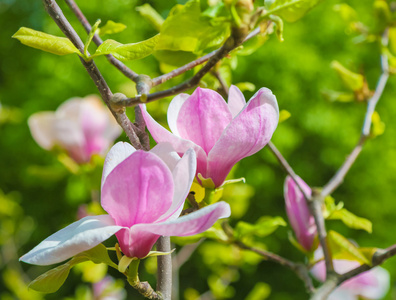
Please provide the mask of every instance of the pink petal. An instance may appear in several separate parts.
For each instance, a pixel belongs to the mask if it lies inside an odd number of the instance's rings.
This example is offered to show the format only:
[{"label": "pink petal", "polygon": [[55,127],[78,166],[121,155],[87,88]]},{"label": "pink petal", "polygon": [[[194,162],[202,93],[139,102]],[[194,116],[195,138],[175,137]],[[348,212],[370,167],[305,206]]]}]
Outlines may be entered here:
[{"label": "pink petal", "polygon": [[198,87],[188,99],[184,103],[180,109],[177,118],[177,127],[180,137],[191,141],[203,148],[204,151],[208,154],[232,119],[232,115],[225,101],[217,92],[207,89],[203,89]]},{"label": "pink petal", "polygon": [[32,135],[35,140],[42,148],[47,150],[51,150],[56,143],[56,134],[54,131],[55,114],[52,112],[40,112],[32,115],[28,120],[28,124]]},{"label": "pink petal", "polygon": [[163,216],[161,216],[158,222],[178,218],[183,208],[184,203],[187,196],[189,192],[196,173],[196,157],[195,153],[193,149],[189,149],[179,161],[175,167],[172,172],[173,178],[175,185],[174,195],[171,207],[168,210]]},{"label": "pink petal", "polygon": [[163,144],[162,142],[158,144],[155,147],[150,150],[150,153],[153,153],[160,157],[162,161],[164,161],[171,171],[173,171],[177,164],[180,160],[181,158],[173,148],[171,144],[169,143],[164,142]]},{"label": "pink petal", "polygon": [[43,265],[48,265],[61,262],[77,254],[90,249],[96,246],[120,230],[123,227],[116,226],[113,219],[108,215],[101,215],[99,216],[89,216],[77,221],[55,233],[43,241],[37,246],[29,252],[20,258],[20,260],[30,264]]},{"label": "pink petal", "polygon": [[239,89],[239,88],[232,84],[229,90],[228,103],[228,105],[230,110],[233,118],[243,109],[246,104],[246,101],[242,93]]},{"label": "pink petal", "polygon": [[276,98],[269,89],[261,88],[249,101],[244,108],[232,121],[227,127],[208,155],[208,169],[205,177],[213,180],[216,186],[221,185],[231,169],[238,161],[259,151],[269,142],[277,125],[279,117],[279,111]]},{"label": "pink petal", "polygon": [[167,113],[167,118],[169,127],[173,134],[177,135],[175,136],[180,136],[179,133],[177,126],[177,121],[179,112],[181,108],[184,103],[190,96],[190,95],[182,93],[173,98],[169,105]]},{"label": "pink petal", "polygon": [[187,236],[200,233],[208,229],[219,219],[229,217],[231,213],[230,207],[228,203],[221,201],[205,207],[188,215],[175,219],[165,221],[165,222],[149,224],[137,224],[131,228],[132,234],[143,234],[143,233],[167,236]]},{"label": "pink petal", "polygon": [[138,150],[133,153],[115,167],[105,179],[102,190],[102,206],[113,218],[118,226],[130,227],[138,223],[150,223],[155,221],[168,210],[172,203],[174,188],[172,175],[169,169],[163,161],[155,154]]},{"label": "pink petal", "polygon": [[[298,242],[308,251],[312,250],[313,243],[315,238],[317,234],[317,231],[314,219],[310,212],[308,205],[305,199],[303,194],[297,185],[292,178],[288,176],[285,181],[284,188],[284,194],[285,198],[286,210],[289,220],[294,231],[296,235]],[[303,189],[306,194],[311,195],[312,192],[310,188],[302,179],[298,177],[298,183]]]},{"label": "pink petal", "polygon": [[191,141],[183,139],[173,134],[163,127],[152,118],[148,113],[145,105],[140,105],[142,113],[146,123],[148,129],[154,140],[158,143],[163,143],[167,142],[170,143],[177,153],[181,156],[190,148],[193,148],[197,156],[197,172],[204,174],[206,174],[207,162],[207,156],[205,152],[202,148]]},{"label": "pink petal", "polygon": [[135,148],[128,143],[123,142],[119,142],[113,146],[108,153],[105,160],[103,170],[101,184],[101,188],[103,188],[104,181],[105,181],[107,177],[113,169],[123,161],[134,152],[136,151]]},{"label": "pink petal", "polygon": [[225,218],[231,215],[230,206],[224,202],[220,202],[210,205],[188,215],[175,219],[170,219],[164,222],[149,224],[139,224],[135,225],[129,229],[125,229],[121,230],[116,234],[123,252],[128,256],[141,258],[147,255],[157,240],[161,235],[168,236],[186,236],[200,233],[208,229],[220,218]]}]

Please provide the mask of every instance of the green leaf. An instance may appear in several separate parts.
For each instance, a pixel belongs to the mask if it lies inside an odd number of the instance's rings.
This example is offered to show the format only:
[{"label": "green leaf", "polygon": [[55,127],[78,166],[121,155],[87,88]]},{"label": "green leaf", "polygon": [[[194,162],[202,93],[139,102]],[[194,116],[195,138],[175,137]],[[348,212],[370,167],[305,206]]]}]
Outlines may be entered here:
[{"label": "green leaf", "polygon": [[109,39],[103,42],[97,49],[95,53],[90,57],[92,58],[100,55],[104,55],[111,54],[118,59],[123,60],[134,60],[143,58],[149,55],[153,52],[154,48],[156,45],[160,35],[156,35],[149,39],[136,43],[122,44],[114,40]]},{"label": "green leaf", "polygon": [[350,228],[357,229],[359,229],[367,231],[368,233],[372,233],[372,222],[367,219],[359,217],[344,208],[343,209],[334,211],[327,219],[330,220],[341,220],[344,224]]},{"label": "green leaf", "polygon": [[91,261],[97,264],[104,263],[118,270],[118,266],[109,258],[108,253],[106,248],[103,244],[99,244],[99,245],[89,250],[83,252],[77,255],[67,262],[55,268],[50,270],[43,274],[38,277],[30,283],[29,287],[37,291],[45,293],[52,293],[57,291],[63,284],[68,276],[71,268],[80,263],[87,261]]},{"label": "green leaf", "polygon": [[100,25],[101,21],[102,20],[98,19],[93,26],[92,26],[87,38],[87,39],[84,45],[84,54],[87,58],[88,56],[88,48],[95,34],[97,33],[99,25]]},{"label": "green leaf", "polygon": [[254,235],[261,237],[267,236],[271,234],[280,226],[285,226],[287,225],[283,218],[279,217],[262,216],[255,224],[251,224],[243,221],[238,222],[235,228],[234,235],[236,239],[240,239],[240,238],[249,236]]},{"label": "green leaf", "polygon": [[248,91],[252,92],[256,90],[256,86],[252,83],[248,82],[240,82],[236,84],[235,85],[242,91],[240,92]]},{"label": "green leaf", "polygon": [[284,27],[282,18],[281,18],[278,16],[274,15],[270,15],[269,18],[269,19],[275,23],[276,27],[276,34],[279,41],[282,42],[284,41],[283,34],[283,27]]},{"label": "green leaf", "polygon": [[375,110],[372,116],[372,125],[371,132],[370,132],[373,137],[376,137],[383,134],[385,130],[385,123],[381,121],[381,119],[378,113]]},{"label": "green leaf", "polygon": [[190,0],[185,6],[177,5],[172,11],[161,27],[160,36],[156,49],[157,50],[162,50],[183,51],[192,52],[199,55],[205,49],[221,45],[230,34],[230,23],[228,22],[220,21],[215,18],[211,18],[207,16],[201,16],[200,0]]},{"label": "green leaf", "polygon": [[66,263],[48,271],[38,277],[29,284],[29,288],[33,289],[33,290],[45,293],[53,293],[57,291],[63,284],[68,276],[71,268],[77,264],[90,260],[86,257],[80,257],[76,256],[70,260]]},{"label": "green leaf", "polygon": [[372,232],[372,222],[367,219],[359,217],[352,213],[346,209],[342,207],[345,205],[341,202],[335,205],[335,200],[331,196],[327,196],[325,200],[325,204],[326,208],[324,215],[325,219],[330,220],[341,220],[344,224],[350,228],[364,230],[370,233]]},{"label": "green leaf", "polygon": [[322,96],[327,100],[333,102],[349,102],[354,101],[355,97],[354,93],[350,92],[342,92],[326,89],[325,89],[321,91]]},{"label": "green leaf", "polygon": [[356,73],[353,72],[346,68],[340,63],[338,61],[334,61],[331,63],[331,67],[335,70],[346,87],[353,91],[358,91],[362,89],[364,84],[364,76],[360,74]]},{"label": "green leaf", "polygon": [[72,43],[69,39],[48,34],[25,27],[21,27],[12,37],[18,39],[21,43],[34,48],[38,49],[58,55],[64,55],[69,54],[76,53],[81,56],[81,54],[79,51]]},{"label": "green leaf", "polygon": [[104,26],[100,28],[99,29],[98,33],[102,36],[103,35],[109,34],[113,34],[121,32],[126,29],[127,26],[121,23],[117,23],[111,20],[108,20]]},{"label": "green leaf", "polygon": [[261,300],[268,299],[271,293],[271,288],[269,284],[262,282],[257,282],[254,287],[249,293],[245,299],[246,300]]},{"label": "green leaf", "polygon": [[140,14],[140,15],[148,21],[156,30],[160,31],[161,27],[164,22],[164,20],[162,17],[150,4],[146,3],[146,4],[136,7],[136,9]]},{"label": "green leaf", "polygon": [[183,237],[171,237],[171,241],[179,245],[186,245],[198,242],[200,240],[203,238],[206,238],[224,242],[228,242],[228,237],[224,232],[224,231],[219,223],[215,223],[213,226],[206,231],[202,233],[196,235]]},{"label": "green leaf", "polygon": [[110,259],[107,249],[103,244],[100,244],[95,247],[79,254],[76,256],[85,257],[97,264],[103,263],[108,265],[116,269],[119,267]]},{"label": "green leaf", "polygon": [[190,52],[180,51],[162,50],[158,50],[153,53],[154,57],[159,61],[168,65],[174,66],[175,67],[179,67],[184,65],[194,60],[198,57],[197,55]]},{"label": "green leaf", "polygon": [[303,17],[306,13],[323,0],[266,0],[264,2],[267,9],[266,16],[273,14],[277,15],[289,22],[294,22],[298,20]]},{"label": "green leaf", "polygon": [[[330,247],[334,257],[348,259],[349,256],[363,264],[371,265],[371,262],[367,258],[360,250],[360,249],[343,236],[335,231],[330,230],[328,233],[328,239]],[[340,255],[340,254],[344,253],[344,256]]]},{"label": "green leaf", "polygon": [[279,113],[279,123],[283,122],[290,118],[291,117],[291,113],[289,111],[285,110],[281,110]]}]

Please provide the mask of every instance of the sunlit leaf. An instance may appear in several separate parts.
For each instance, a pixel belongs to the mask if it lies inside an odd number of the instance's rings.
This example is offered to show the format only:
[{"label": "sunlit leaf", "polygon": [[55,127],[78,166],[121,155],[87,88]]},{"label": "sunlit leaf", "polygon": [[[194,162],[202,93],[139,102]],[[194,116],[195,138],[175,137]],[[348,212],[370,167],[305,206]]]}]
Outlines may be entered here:
[{"label": "sunlit leaf", "polygon": [[375,110],[372,116],[372,125],[371,132],[370,132],[373,137],[376,137],[383,134],[385,130],[385,123],[381,121],[381,119],[378,113]]},{"label": "sunlit leaf", "polygon": [[127,44],[122,44],[114,40],[109,39],[103,42],[97,49],[94,55],[90,56],[93,57],[103,55],[111,54],[118,59],[123,60],[134,60],[143,58],[151,54],[154,50],[155,45],[156,45],[159,38],[159,34],[155,36],[142,42]]},{"label": "sunlit leaf", "polygon": [[328,233],[328,239],[331,250],[334,255],[339,254],[338,258],[341,259],[340,254],[344,252],[346,252],[348,256],[351,256],[356,260],[364,264],[370,265],[371,263],[367,258],[360,250],[360,249],[343,236],[340,234],[334,231],[330,230]]},{"label": "sunlit leaf", "polygon": [[253,288],[249,293],[245,299],[246,300],[262,300],[266,299],[270,296],[271,290],[271,288],[269,284],[262,282],[257,282]]},{"label": "sunlit leaf", "polygon": [[340,220],[347,226],[354,229],[361,229],[366,231],[370,233],[372,232],[372,222],[367,219],[359,217],[350,212],[344,208],[343,209],[334,211],[327,219],[330,220]]},{"label": "sunlit leaf", "polygon": [[90,44],[91,43],[94,36],[97,33],[98,29],[98,28],[101,22],[101,20],[100,19],[95,22],[95,23],[92,27],[89,33],[86,41],[84,45],[84,54],[87,58],[88,56],[88,48]]},{"label": "sunlit leaf", "polygon": [[264,237],[269,235],[275,231],[279,226],[285,226],[287,225],[283,218],[277,217],[263,216],[254,224],[252,224],[242,221],[238,222],[235,228],[234,234],[237,239],[248,236],[255,235],[260,237]]},{"label": "sunlit leaf", "polygon": [[267,11],[266,15],[274,14],[279,16],[285,20],[289,22],[294,22],[298,20],[303,17],[306,13],[323,0],[266,0],[264,2],[266,7],[268,11]]},{"label": "sunlit leaf", "polygon": [[279,123],[283,122],[290,118],[291,117],[291,113],[289,111],[285,110],[281,110],[279,113]]},{"label": "sunlit leaf", "polygon": [[252,83],[248,82],[240,82],[236,84],[235,84],[242,92],[247,91],[248,91],[252,92],[256,90],[256,86]]},{"label": "sunlit leaf", "polygon": [[99,33],[100,35],[113,34],[121,32],[126,29],[127,26],[121,23],[117,23],[111,20],[108,20],[106,24],[103,27],[99,28]]},{"label": "sunlit leaf", "polygon": [[325,89],[321,91],[323,97],[327,100],[333,102],[350,102],[355,100],[355,96],[353,92],[342,92],[326,89]]},{"label": "sunlit leaf", "polygon": [[164,22],[164,20],[160,14],[148,3],[145,3],[144,5],[136,7],[136,9],[140,14],[140,15],[148,21],[156,30],[160,31],[161,27]]},{"label": "sunlit leaf", "polygon": [[177,5],[172,11],[161,27],[160,38],[156,47],[156,50],[167,50],[178,51],[178,50],[196,53],[200,53],[207,48],[216,47],[223,43],[230,33],[230,24],[226,22],[218,22],[206,16],[201,15],[200,0],[192,0],[183,6]]},{"label": "sunlit leaf", "polygon": [[347,88],[348,88],[353,91],[358,91],[362,89],[364,84],[364,76],[360,74],[356,73],[353,72],[346,68],[340,63],[337,61],[332,61],[331,66],[337,73]]},{"label": "sunlit leaf", "polygon": [[89,260],[87,257],[79,257],[77,256],[68,261],[68,262],[48,271],[38,277],[30,283],[29,288],[33,289],[33,290],[45,293],[53,293],[57,291],[63,284],[68,276],[71,268],[75,265]]},{"label": "sunlit leaf", "polygon": [[22,43],[28,46],[48,52],[59,55],[63,55],[70,54],[74,53],[81,54],[77,48],[73,44],[69,39],[52,35],[25,27],[21,27],[12,37],[18,39]]}]

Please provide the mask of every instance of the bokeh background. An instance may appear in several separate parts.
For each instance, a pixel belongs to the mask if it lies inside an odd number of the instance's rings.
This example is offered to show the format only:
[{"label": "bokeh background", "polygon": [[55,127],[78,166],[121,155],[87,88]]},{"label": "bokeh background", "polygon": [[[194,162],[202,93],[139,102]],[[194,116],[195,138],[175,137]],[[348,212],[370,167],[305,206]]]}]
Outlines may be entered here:
[{"label": "bokeh background", "polygon": [[[44,10],[41,1],[19,0],[0,0],[0,219],[0,299],[92,299],[92,282],[99,280],[105,269],[90,265],[72,271],[64,286],[55,294],[43,295],[27,289],[25,284],[49,268],[18,263],[18,258],[46,237],[75,220],[82,204],[94,210],[98,195],[100,172],[100,160],[74,174],[60,162],[57,155],[41,149],[31,137],[26,119],[33,113],[45,110],[54,110],[68,98],[98,93],[76,55],[57,56],[24,46],[11,37],[22,25],[56,35],[63,35]],[[234,83],[248,82],[254,84],[256,90],[261,87],[269,87],[277,97],[280,108],[289,111],[292,117],[279,125],[272,140],[299,175],[311,186],[323,186],[332,176],[358,141],[365,110],[365,103],[353,101],[345,103],[327,101],[322,92],[327,89],[342,91],[346,89],[330,65],[333,60],[338,60],[345,66],[366,76],[369,87],[373,90],[380,73],[380,48],[377,42],[360,42],[334,7],[342,1],[326,0],[297,23],[285,23],[283,43],[273,35],[259,48],[250,55],[227,58],[222,69],[228,81]],[[396,123],[395,78],[391,77],[377,108],[379,114],[386,127],[383,134],[369,141],[340,188],[333,195],[337,202],[342,200],[349,211],[373,221],[373,233],[349,229],[338,221],[327,222],[328,228],[335,230],[364,247],[386,247],[395,243],[396,189]],[[195,250],[190,258],[179,270],[179,299],[196,299],[199,294],[217,299],[308,299],[302,282],[289,270],[227,245],[204,240]],[[239,184],[225,191],[225,199],[233,203],[234,210],[231,225],[240,219],[253,223],[262,216],[281,216],[286,220],[283,193],[284,172],[268,149],[264,148],[259,153],[240,162],[234,170],[234,177],[246,177],[247,185]],[[187,1],[86,0],[77,2],[92,24],[98,17],[104,22],[110,19],[127,25],[127,30],[111,37],[123,43],[136,42],[152,36],[157,32],[134,8],[148,2],[165,18],[176,3],[182,4]],[[304,256],[288,242],[289,226],[279,228],[274,234],[260,240],[261,246],[293,260],[304,261]],[[101,56],[96,62],[113,91],[133,96],[136,87]],[[144,59],[127,63],[134,71],[155,77],[170,68],[151,56]],[[344,1],[357,11],[359,20],[372,29],[376,26],[372,1]],[[149,109],[157,119],[166,122],[166,109],[170,99],[165,99],[149,105]],[[396,259],[391,259],[383,265],[391,274],[391,289],[385,299],[395,299]],[[141,278],[154,284],[155,260],[148,260],[141,269]],[[81,36],[86,36],[82,28],[64,3],[60,3],[66,15]],[[166,88],[188,77],[181,76],[157,88]],[[142,298],[132,289],[127,287],[128,299]],[[110,272],[119,281],[114,284],[122,287],[124,281],[118,273]],[[245,90],[245,95],[248,99],[255,91]],[[204,80],[209,86],[214,83],[212,77]],[[123,134],[118,140],[127,141]]]}]

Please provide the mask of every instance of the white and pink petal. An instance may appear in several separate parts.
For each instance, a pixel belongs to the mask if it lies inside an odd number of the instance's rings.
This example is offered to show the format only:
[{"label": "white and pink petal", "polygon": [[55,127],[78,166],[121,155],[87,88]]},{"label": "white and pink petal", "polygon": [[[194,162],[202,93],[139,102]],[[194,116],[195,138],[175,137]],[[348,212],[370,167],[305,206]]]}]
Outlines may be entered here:
[{"label": "white and pink petal", "polygon": [[102,215],[98,216],[89,216],[77,221],[55,233],[43,241],[29,252],[21,257],[20,260],[30,264],[43,265],[49,265],[61,262],[82,252],[93,248],[113,235],[123,227],[121,227],[116,225],[113,219],[108,215]]}]

